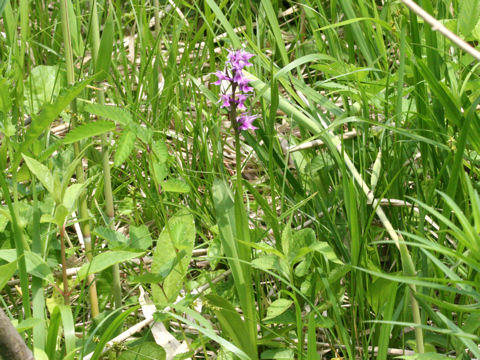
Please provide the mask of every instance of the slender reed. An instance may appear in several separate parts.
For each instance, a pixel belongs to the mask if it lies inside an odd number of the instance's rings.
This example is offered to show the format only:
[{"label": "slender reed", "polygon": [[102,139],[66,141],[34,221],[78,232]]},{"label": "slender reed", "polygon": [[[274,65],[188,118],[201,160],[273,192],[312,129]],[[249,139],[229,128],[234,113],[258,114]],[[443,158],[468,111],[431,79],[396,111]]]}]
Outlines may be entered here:
[{"label": "slender reed", "polygon": [[[65,48],[65,57],[67,72],[67,81],[69,85],[73,85],[75,81],[74,67],[71,34],[68,16],[68,6],[66,0],[61,0],[61,9],[62,29]],[[84,238],[86,254],[89,261],[91,261],[92,257],[91,234],[88,220],[88,208],[84,191],[79,198],[79,209],[80,217],[85,220],[82,224],[82,230]],[[89,286],[89,294],[91,305],[92,318],[98,316],[99,312],[98,300],[96,288],[92,275],[88,276]],[[85,183],[85,176],[81,160],[76,169],[77,182],[81,183]],[[73,114],[72,121],[72,126],[75,126],[76,122],[76,101],[74,100],[71,105]],[[77,141],[74,145],[74,153],[76,157],[80,154],[80,145]],[[61,241],[63,241],[63,237],[61,237]]]},{"label": "slender reed", "polygon": [[[104,134],[102,141],[102,164],[104,179],[105,212],[108,218],[110,228],[114,229],[114,214],[113,195],[111,181],[110,164],[109,137]],[[91,22],[92,20],[91,29],[92,58],[95,68],[98,61],[100,48],[100,41],[97,2],[96,0],[90,0],[90,9],[92,13]],[[115,306],[117,308],[121,307],[122,303],[122,298],[119,267],[118,264],[112,265],[113,282],[112,286]],[[99,89],[96,94],[98,103],[104,105],[105,103],[105,99],[104,92]],[[98,69],[94,68],[94,71],[108,70],[106,69]],[[111,54],[102,54],[102,56],[108,56]],[[109,11],[113,11],[110,7]]]}]

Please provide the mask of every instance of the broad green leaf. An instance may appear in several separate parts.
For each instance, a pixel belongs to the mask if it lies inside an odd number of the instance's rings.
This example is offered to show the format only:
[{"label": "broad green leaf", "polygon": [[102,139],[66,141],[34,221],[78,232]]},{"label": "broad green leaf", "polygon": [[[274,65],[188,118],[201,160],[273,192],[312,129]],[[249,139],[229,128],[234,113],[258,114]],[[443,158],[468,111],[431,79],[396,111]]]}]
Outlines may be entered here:
[{"label": "broad green leaf", "polygon": [[[264,351],[263,351],[260,358],[263,359],[288,360],[292,360],[295,359],[294,350],[292,349],[269,349]],[[308,360],[314,360],[309,358]]]},{"label": "broad green leaf", "polygon": [[314,251],[318,252],[327,258],[328,260],[338,264],[343,264],[343,262],[339,259],[338,258],[334,251],[328,243],[324,242],[317,242],[313,245],[309,247]]},{"label": "broad green leaf", "polygon": [[123,263],[137,257],[142,256],[145,252],[139,252],[116,250],[118,251],[107,251],[99,254],[94,257],[90,263],[87,263],[82,266],[78,273],[78,279],[82,280],[88,275],[100,272],[110,267],[115,264]]},{"label": "broad green leaf", "polygon": [[114,166],[117,167],[123,164],[124,161],[129,157],[135,146],[136,134],[134,131],[128,130],[124,130],[118,141],[118,144],[115,152],[114,159]]},{"label": "broad green leaf", "polygon": [[17,261],[15,260],[7,264],[0,266],[0,291],[1,291],[11,278],[17,269]]},{"label": "broad green leaf", "polygon": [[155,179],[157,183],[161,183],[166,177],[168,174],[168,168],[166,164],[166,163],[153,160],[150,164],[150,172]]},{"label": "broad green leaf", "polygon": [[295,324],[297,320],[296,319],[295,310],[293,309],[288,309],[288,310],[284,312],[278,316],[270,319],[262,319],[262,323],[267,324],[277,324],[275,325],[282,324],[287,325],[291,324]]},{"label": "broad green leaf", "polygon": [[138,138],[139,139],[145,144],[150,144],[152,143],[153,135],[153,130],[147,127],[141,126],[139,124],[135,124],[131,126],[135,128],[135,131]]},{"label": "broad green leaf", "polygon": [[50,171],[47,167],[36,160],[27,156],[23,153],[23,157],[29,169],[38,179],[49,193],[57,200],[59,196],[56,196],[55,190],[54,177]]},{"label": "broad green leaf", "polygon": [[114,28],[113,13],[113,9],[114,8],[110,7],[108,16],[104,25],[103,31],[96,59],[95,68],[95,72],[100,75],[99,81],[103,80],[108,75],[111,62],[112,58],[114,39]]},{"label": "broad green leaf", "polygon": [[45,351],[39,348],[35,347],[33,350],[33,353],[35,360],[49,360],[48,356]]},{"label": "broad green leaf", "polygon": [[288,279],[289,269],[286,260],[275,255],[263,255],[265,256],[260,256],[252,260],[251,265],[255,268],[265,271],[271,270],[275,270],[278,274]]},{"label": "broad green leaf", "polygon": [[59,93],[61,88],[65,86],[65,74],[59,70],[59,66],[40,65],[33,68],[25,81],[25,100],[24,102],[27,113],[31,115],[37,114],[41,108],[52,101]]},{"label": "broad green leaf", "polygon": [[53,103],[45,105],[38,116],[32,116],[32,122],[25,135],[25,139],[21,145],[15,162],[13,167],[16,168],[20,161],[20,154],[27,151],[31,144],[38,139],[38,138],[51,124],[59,115],[83,90],[89,83],[93,81],[94,77],[90,77],[85,80],[71,87],[59,95]]},{"label": "broad green leaf", "polygon": [[29,330],[33,328],[37,325],[46,321],[44,319],[36,318],[32,318],[34,317],[23,320],[21,323],[16,322],[15,327],[19,333],[21,333],[27,330]]},{"label": "broad green leaf", "polygon": [[157,140],[153,142],[152,149],[157,158],[159,162],[163,163],[167,161],[168,157],[168,152],[166,144],[163,140]]},{"label": "broad green leaf", "polygon": [[85,111],[86,111],[97,116],[112,120],[121,125],[126,126],[133,122],[133,119],[130,113],[123,109],[116,106],[110,106],[93,103],[85,104]]},{"label": "broad green leaf", "polygon": [[287,259],[290,266],[301,260],[301,257],[307,253],[303,249],[308,247],[315,243],[316,239],[315,233],[312,229],[308,228],[297,231],[292,232],[290,228],[290,222],[286,226],[282,235],[282,247]]},{"label": "broad green leaf", "polygon": [[370,305],[377,316],[380,316],[383,305],[388,301],[389,295],[394,291],[397,286],[395,282],[380,278],[378,278],[369,286],[366,293],[366,297]]},{"label": "broad green leaf", "polygon": [[265,318],[262,320],[268,320],[276,317],[280,315],[289,309],[289,307],[293,304],[293,300],[283,299],[278,299],[273,302],[270,305],[267,310],[267,314]]},{"label": "broad green leaf", "polygon": [[77,200],[82,192],[84,185],[82,184],[77,183],[71,185],[67,188],[63,197],[63,204],[68,211],[71,212],[74,210],[74,206]]},{"label": "broad green leaf", "polygon": [[468,37],[471,35],[472,31],[475,27],[480,18],[480,0],[463,0],[459,3],[460,8],[458,16],[458,24],[460,31],[464,37]]},{"label": "broad green leaf", "polygon": [[472,36],[476,39],[474,40],[480,41],[480,18],[472,31]]},{"label": "broad green leaf", "polygon": [[106,241],[109,249],[114,249],[127,248],[129,244],[128,238],[123,234],[112,229],[108,227],[99,226],[101,227],[95,227],[94,231],[96,235]]},{"label": "broad green leaf", "polygon": [[70,213],[68,209],[62,204],[61,204],[56,207],[54,216],[55,222],[58,227],[62,227]]},{"label": "broad green leaf", "polygon": [[170,179],[161,183],[161,189],[166,192],[185,193],[186,193],[190,192],[190,188],[189,185],[182,180],[178,179]]},{"label": "broad green leaf", "polygon": [[183,286],[185,276],[186,276],[192,253],[195,240],[195,225],[193,216],[186,210],[180,210],[170,219],[160,235],[153,255],[152,266],[152,273],[158,273],[163,267],[167,263],[178,257],[180,252],[184,251],[185,253],[168,275],[163,283],[163,291],[157,286],[152,286],[153,296],[156,303],[165,304],[174,301]]},{"label": "broad green leaf", "polygon": [[179,263],[180,259],[185,255],[185,251],[181,250],[176,257],[167,262],[155,273],[147,273],[129,278],[131,283],[148,283],[152,284],[157,283],[162,283],[165,279],[171,272],[175,266]]},{"label": "broad green leaf", "polygon": [[[50,283],[54,283],[53,275],[50,268],[46,262],[37,254],[30,251],[25,251],[25,257],[26,263],[27,273],[45,280]],[[17,255],[15,249],[2,249],[0,252],[0,258],[8,262],[13,262],[17,261]]]},{"label": "broad green leaf", "polygon": [[132,248],[142,250],[146,250],[151,247],[153,241],[147,226],[145,225],[141,225],[137,227],[134,226],[130,226],[129,231],[130,239],[129,246]]},{"label": "broad green leaf", "polygon": [[141,344],[131,347],[121,353],[117,358],[119,360],[150,360],[154,359],[158,360],[162,360],[166,359],[166,354],[164,348],[154,342],[142,342]]},{"label": "broad green leaf", "polygon": [[94,122],[89,122],[76,127],[68,133],[65,137],[63,141],[65,144],[69,144],[88,138],[106,133],[115,129],[115,123],[110,121],[96,121]]}]

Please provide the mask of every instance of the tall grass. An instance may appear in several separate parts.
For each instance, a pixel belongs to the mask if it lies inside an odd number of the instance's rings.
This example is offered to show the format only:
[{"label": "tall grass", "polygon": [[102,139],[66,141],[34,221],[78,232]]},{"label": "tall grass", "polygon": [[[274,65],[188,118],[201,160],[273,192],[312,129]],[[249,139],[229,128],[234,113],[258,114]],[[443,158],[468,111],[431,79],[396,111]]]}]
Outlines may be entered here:
[{"label": "tall grass", "polygon": [[[248,359],[391,358],[402,355],[419,359],[480,357],[477,284],[480,265],[478,162],[479,144],[478,107],[480,103],[478,61],[470,55],[400,2],[303,0],[299,1],[77,1],[0,1],[0,161],[1,167],[0,254],[2,305],[38,358],[172,358],[180,352],[182,358],[239,358]],[[227,112],[219,107],[220,88],[211,84],[213,73],[224,65],[228,50],[243,47],[255,54],[248,72],[256,94],[247,100],[251,113],[260,114],[256,131],[233,133]],[[418,1],[423,9],[472,46],[478,45],[479,1]]]}]

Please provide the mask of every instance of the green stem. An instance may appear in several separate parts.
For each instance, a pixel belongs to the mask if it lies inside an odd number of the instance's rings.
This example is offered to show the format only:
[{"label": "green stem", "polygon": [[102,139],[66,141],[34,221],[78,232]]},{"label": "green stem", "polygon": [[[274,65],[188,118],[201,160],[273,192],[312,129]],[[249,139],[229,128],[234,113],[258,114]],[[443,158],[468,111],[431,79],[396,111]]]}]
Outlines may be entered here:
[{"label": "green stem", "polygon": [[65,242],[65,226],[61,225],[59,231],[60,229],[60,234],[61,254],[62,268],[63,288],[64,305],[69,305],[69,290],[68,286],[67,265],[66,261]]},{"label": "green stem", "polygon": [[[102,140],[102,164],[104,176],[104,185],[105,211],[109,221],[109,226],[114,230],[114,211],[113,194],[111,182],[110,165],[109,139],[107,135],[105,135]],[[97,2],[94,0],[90,0],[90,8],[92,13],[91,22],[91,34],[92,56],[93,64],[96,64],[98,56],[100,44],[100,38],[98,17]],[[120,308],[122,305],[122,297],[120,277],[120,273],[118,264],[112,265],[113,284],[112,282],[115,308]],[[98,103],[103,105],[105,102],[105,96],[103,91],[98,90],[96,94]]]},{"label": "green stem", "polygon": [[[69,85],[73,85],[75,80],[72,44],[71,39],[71,33],[69,23],[67,1],[65,0],[61,0],[61,10],[62,28],[65,50],[65,57],[67,72],[67,81]],[[89,216],[88,212],[88,208],[85,191],[80,195],[79,202],[79,217],[84,220],[82,223],[82,233],[84,237],[85,249],[88,261],[91,261],[93,256],[91,242],[91,235],[89,222],[86,220]],[[88,276],[89,288],[89,294],[91,305],[92,318],[99,315],[98,297],[96,290],[96,286],[93,280],[93,276]],[[76,176],[79,183],[85,183],[85,177],[82,162],[80,162],[76,169]],[[73,114],[72,121],[72,127],[76,126],[76,103],[74,100],[71,105]],[[74,143],[74,153],[76,157],[80,154],[80,143]],[[63,237],[61,237],[61,241],[64,241]]]},{"label": "green stem", "polygon": [[[42,257],[42,242],[40,236],[40,210],[38,204],[38,200],[36,188],[36,182],[35,177],[32,177],[33,214],[32,251]],[[33,318],[45,319],[45,301],[43,283],[43,279],[32,275],[32,296]],[[33,341],[34,347],[43,350],[45,349],[46,336],[46,327],[44,322],[41,322],[33,327]]]},{"label": "green stem", "polygon": [[25,315],[25,319],[31,318],[30,300],[29,296],[28,275],[26,268],[26,263],[24,251],[22,231],[18,225],[17,218],[10,196],[7,184],[3,172],[0,172],[0,184],[2,188],[5,202],[7,203],[11,218],[11,225],[15,244],[18,268],[20,277],[20,283],[22,291],[22,299]]}]

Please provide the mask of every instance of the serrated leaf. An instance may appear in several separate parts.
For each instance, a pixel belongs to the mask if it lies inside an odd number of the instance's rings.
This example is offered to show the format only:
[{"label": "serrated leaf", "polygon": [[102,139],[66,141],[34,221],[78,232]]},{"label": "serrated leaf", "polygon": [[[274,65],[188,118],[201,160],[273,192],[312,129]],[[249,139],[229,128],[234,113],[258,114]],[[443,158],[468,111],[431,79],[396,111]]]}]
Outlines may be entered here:
[{"label": "serrated leaf", "polygon": [[167,161],[168,157],[168,152],[166,144],[163,140],[157,140],[153,142],[152,149],[154,153],[157,157],[159,162],[163,163]]},{"label": "serrated leaf", "polygon": [[47,167],[36,160],[27,156],[24,153],[23,157],[28,168],[38,179],[49,193],[53,196],[55,188],[54,183],[54,177],[50,171]]},{"label": "serrated leaf", "polygon": [[262,320],[266,320],[274,318],[280,315],[286,311],[287,311],[289,307],[293,304],[293,300],[283,299],[278,299],[271,303],[267,310],[267,314],[265,318]]},{"label": "serrated leaf", "polygon": [[183,180],[177,179],[170,179],[161,183],[161,189],[166,192],[185,193],[186,193],[190,192],[190,188],[188,184],[186,184]]},{"label": "serrated leaf", "polygon": [[135,129],[137,137],[145,144],[149,144],[152,142],[153,132],[151,129],[146,127],[135,124]]},{"label": "serrated leaf", "polygon": [[121,165],[130,155],[134,148],[135,144],[136,136],[135,132],[128,130],[124,130],[118,142],[117,148],[114,157],[114,166],[117,167]]},{"label": "serrated leaf", "polygon": [[150,165],[150,171],[152,175],[158,183],[159,183],[165,179],[168,174],[168,169],[165,163],[161,163],[156,161],[153,161]]},{"label": "serrated leaf", "polygon": [[123,251],[119,250],[117,251],[107,251],[102,253],[95,256],[90,263],[87,263],[82,266],[77,275],[79,280],[83,280],[88,275],[100,272],[112,266],[113,265],[125,262],[137,257],[141,256],[145,253],[143,252]]},{"label": "serrated leaf", "polygon": [[110,121],[94,121],[96,122],[91,122],[83,124],[75,128],[66,135],[63,141],[66,144],[70,144],[94,136],[100,135],[115,129],[115,123]]},{"label": "serrated leaf", "polygon": [[67,90],[60,94],[54,102],[43,107],[43,108],[39,115],[33,118],[31,124],[26,133],[24,142],[20,144],[20,149],[12,167],[12,168],[16,168],[20,161],[20,157],[21,153],[26,152],[31,144],[38,139],[42,132],[46,130],[50,125],[69,104],[78,96],[89,83],[93,81],[94,77],[89,77],[89,78],[71,87]]},{"label": "serrated leaf", "polygon": [[84,109],[88,112],[97,116],[112,120],[120,124],[125,127],[126,126],[133,122],[133,118],[129,112],[123,109],[116,106],[110,106],[92,103],[90,103],[85,105]]}]

